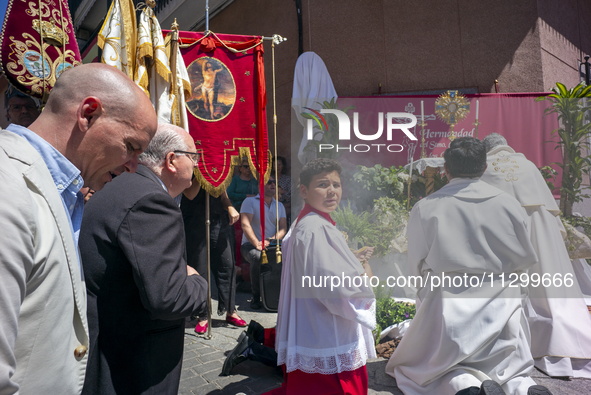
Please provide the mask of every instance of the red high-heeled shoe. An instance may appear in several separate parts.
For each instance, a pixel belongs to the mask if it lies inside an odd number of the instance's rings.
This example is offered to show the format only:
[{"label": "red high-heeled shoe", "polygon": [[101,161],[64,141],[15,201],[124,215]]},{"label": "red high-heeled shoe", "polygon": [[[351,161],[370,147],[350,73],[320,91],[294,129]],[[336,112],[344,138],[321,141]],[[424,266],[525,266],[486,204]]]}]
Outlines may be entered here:
[{"label": "red high-heeled shoe", "polygon": [[208,322],[206,321],[205,320],[204,325],[202,325],[198,322],[195,328],[195,332],[198,334],[205,334],[207,331],[208,326]]},{"label": "red high-heeled shoe", "polygon": [[239,318],[235,318],[231,316],[226,316],[226,321],[230,324],[239,327],[246,327],[247,325],[247,324],[243,319]]}]

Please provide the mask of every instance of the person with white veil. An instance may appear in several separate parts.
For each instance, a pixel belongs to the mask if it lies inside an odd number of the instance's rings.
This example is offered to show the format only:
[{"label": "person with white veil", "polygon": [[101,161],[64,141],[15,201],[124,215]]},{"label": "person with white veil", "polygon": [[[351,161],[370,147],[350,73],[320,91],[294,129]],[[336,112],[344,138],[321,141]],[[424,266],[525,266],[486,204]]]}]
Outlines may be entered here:
[{"label": "person with white veil", "polygon": [[[319,103],[338,97],[329,73],[322,59],[315,52],[304,52],[298,59],[295,67],[292,100],[292,107],[302,127],[302,138],[297,157],[303,165],[316,157],[313,152],[305,152],[304,149],[309,141],[306,131],[306,119],[301,114],[306,108],[311,108],[319,111],[321,107]],[[320,139],[320,133],[315,139]]]}]

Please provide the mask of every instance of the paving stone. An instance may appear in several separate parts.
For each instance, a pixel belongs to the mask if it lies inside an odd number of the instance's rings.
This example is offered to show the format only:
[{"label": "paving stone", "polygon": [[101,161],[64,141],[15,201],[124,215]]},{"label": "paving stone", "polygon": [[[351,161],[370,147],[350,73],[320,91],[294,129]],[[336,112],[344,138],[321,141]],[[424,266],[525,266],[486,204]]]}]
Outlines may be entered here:
[{"label": "paving stone", "polygon": [[212,361],[207,363],[193,366],[192,368],[197,374],[202,375],[209,372],[214,371],[222,372],[221,371],[221,369],[223,365],[222,362],[218,361]]},{"label": "paving stone", "polygon": [[189,378],[194,377],[197,375],[193,370],[189,369],[183,369],[181,372],[181,376],[180,380],[182,381]]},{"label": "paving stone", "polygon": [[[227,325],[224,320],[214,319],[212,327],[212,337],[209,341],[202,336],[196,335],[193,330],[194,324],[188,322],[185,334],[185,350],[181,383],[178,394],[185,395],[235,395],[241,392],[247,395],[257,395],[280,386],[283,380],[281,371],[252,361],[245,361],[234,368],[231,376],[223,377],[219,376],[224,361],[227,355],[236,345],[236,340],[245,328],[239,328]],[[396,386],[396,381],[390,376],[385,373],[386,359],[379,358],[368,361],[367,365],[369,384],[369,395],[404,395]],[[554,395],[591,394],[591,380],[585,379],[564,380],[551,378],[538,370],[532,370],[531,375],[537,383],[548,387]],[[239,315],[247,322],[254,320],[267,328],[275,326],[277,314],[262,311],[254,311],[250,309],[247,301],[250,295],[238,292],[236,296],[236,302],[240,307]]]},{"label": "paving stone", "polygon": [[218,385],[223,388],[232,384],[238,383],[242,383],[245,384],[249,382],[254,380],[255,379],[245,375],[235,374],[237,375],[233,375],[222,377],[220,377],[214,382]]},{"label": "paving stone", "polygon": [[219,351],[203,355],[200,355],[199,358],[203,363],[206,363],[211,361],[220,360],[223,362],[226,358],[226,357],[223,352]]},{"label": "paving stone", "polygon": [[197,395],[205,395],[220,394],[221,389],[216,385],[213,383],[209,383],[201,387],[194,389],[193,392]]},{"label": "paving stone", "polygon": [[191,377],[180,381],[179,390],[180,391],[186,391],[195,389],[204,385],[208,383],[207,382],[203,377],[196,375],[198,376]]}]

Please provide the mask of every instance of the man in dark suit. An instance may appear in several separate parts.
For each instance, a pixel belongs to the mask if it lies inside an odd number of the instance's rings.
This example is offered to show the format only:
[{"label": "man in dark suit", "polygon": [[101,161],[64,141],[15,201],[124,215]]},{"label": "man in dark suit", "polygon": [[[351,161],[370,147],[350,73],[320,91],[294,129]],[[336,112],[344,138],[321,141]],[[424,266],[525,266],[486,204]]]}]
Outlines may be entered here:
[{"label": "man in dark suit", "polygon": [[140,164],[135,174],[124,174],[116,178],[101,191],[96,193],[86,204],[80,237],[80,249],[87,285],[90,352],[83,394],[177,394],[180,377],[183,352],[184,318],[205,311],[207,286],[205,279],[186,263],[185,237],[181,212],[174,198],[191,185],[192,172],[198,161],[193,140],[187,132],[175,126],[160,123],[157,132],[147,149],[139,158]]}]

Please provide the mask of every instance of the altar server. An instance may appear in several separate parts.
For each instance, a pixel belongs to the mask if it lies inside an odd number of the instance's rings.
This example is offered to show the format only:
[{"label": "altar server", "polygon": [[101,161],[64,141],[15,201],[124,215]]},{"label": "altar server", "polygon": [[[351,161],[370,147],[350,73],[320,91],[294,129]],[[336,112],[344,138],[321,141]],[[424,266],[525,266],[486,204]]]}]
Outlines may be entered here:
[{"label": "altar server", "polygon": [[[528,269],[529,279],[529,302],[526,306],[526,313],[531,332],[531,351],[537,367],[551,376],[583,377],[591,379],[591,316],[588,311],[563,240],[566,234],[559,216],[559,209],[551,192],[536,166],[521,153],[517,153],[509,146],[503,136],[494,133],[483,139],[488,152],[487,157],[488,167],[481,179],[487,183],[501,189],[516,198],[526,210],[530,223],[530,238],[540,262]],[[531,280],[537,278],[547,278],[546,287],[542,284],[537,286]]]},{"label": "altar server", "polygon": [[[523,291],[520,287],[509,287],[507,275],[523,273],[537,261],[526,224],[527,216],[516,200],[502,191],[479,180],[486,167],[486,151],[483,143],[476,139],[465,137],[454,140],[444,154],[446,173],[451,182],[438,191],[418,202],[412,209],[408,226],[408,260],[410,275],[423,277],[424,283],[417,293],[417,312],[409,328],[387,365],[385,372],[396,378],[398,386],[405,395],[503,394],[516,395],[534,394],[549,394],[546,388],[537,386],[527,374],[533,369],[533,360],[529,349],[527,327],[522,307]],[[501,274],[505,274],[505,282],[501,281]],[[455,280],[446,280],[445,275]],[[474,280],[481,282],[479,287]]]},{"label": "altar server", "polygon": [[[375,299],[369,284],[369,263],[362,264],[349,249],[342,233],[338,231],[329,214],[338,207],[341,197],[340,164],[334,160],[317,159],[305,164],[300,175],[300,193],[306,203],[291,231],[290,239],[284,242],[284,263],[275,342],[279,365],[284,365],[286,374],[283,386],[270,394],[368,394],[368,381],[366,360],[376,355],[371,331],[375,328]],[[318,280],[324,283],[318,287]]]}]

